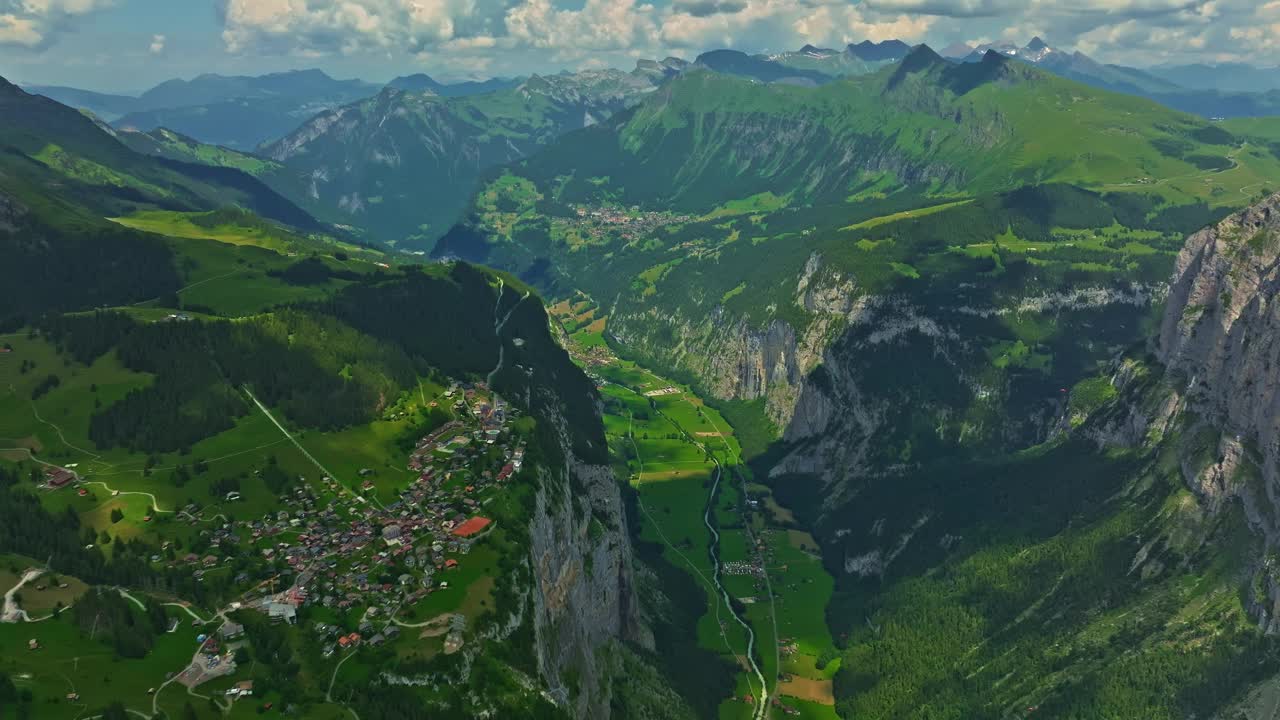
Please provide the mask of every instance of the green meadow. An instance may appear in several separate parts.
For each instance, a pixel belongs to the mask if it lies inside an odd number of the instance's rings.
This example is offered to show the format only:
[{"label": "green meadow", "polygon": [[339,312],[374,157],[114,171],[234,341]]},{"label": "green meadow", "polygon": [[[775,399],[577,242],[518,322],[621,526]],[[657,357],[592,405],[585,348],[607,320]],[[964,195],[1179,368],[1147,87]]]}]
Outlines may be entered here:
[{"label": "green meadow", "polygon": [[[60,617],[36,623],[0,624],[0,647],[7,649],[0,657],[0,671],[8,674],[19,688],[31,690],[37,697],[49,698],[38,706],[37,717],[58,720],[80,718],[115,701],[122,702],[129,709],[147,715],[151,713],[152,697],[148,692],[164,683],[169,674],[185,666],[195,651],[197,631],[186,614],[173,614],[181,622],[175,632],[158,635],[155,646],[145,658],[137,660],[120,659],[109,645],[84,635],[74,625],[68,613]],[[42,649],[31,651],[26,647],[30,639],[37,640]],[[79,700],[66,699],[69,694],[79,694]]]}]

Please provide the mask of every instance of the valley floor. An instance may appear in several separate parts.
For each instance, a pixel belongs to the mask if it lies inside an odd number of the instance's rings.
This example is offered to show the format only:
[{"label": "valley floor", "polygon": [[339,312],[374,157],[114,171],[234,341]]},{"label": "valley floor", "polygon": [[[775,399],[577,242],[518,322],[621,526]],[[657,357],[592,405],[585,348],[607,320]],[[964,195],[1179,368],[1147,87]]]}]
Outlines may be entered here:
[{"label": "valley floor", "polygon": [[689,574],[706,594],[706,610],[697,623],[698,645],[720,655],[736,669],[733,696],[720,699],[719,717],[726,720],[796,717],[823,720],[836,718],[831,681],[840,664],[824,615],[835,584],[824,568],[814,539],[774,497],[768,486],[753,482],[732,425],[687,387],[614,355],[603,340],[606,320],[593,317],[585,302],[564,302],[551,309],[570,333],[570,351],[596,382],[605,401],[605,426],[620,477],[626,477],[638,495],[641,539],[661,545],[665,560]]}]

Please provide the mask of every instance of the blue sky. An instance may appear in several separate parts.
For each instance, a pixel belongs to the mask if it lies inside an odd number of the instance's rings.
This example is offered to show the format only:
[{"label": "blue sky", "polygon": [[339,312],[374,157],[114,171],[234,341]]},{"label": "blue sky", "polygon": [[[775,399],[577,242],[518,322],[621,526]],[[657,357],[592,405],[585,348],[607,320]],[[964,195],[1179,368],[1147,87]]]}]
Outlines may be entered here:
[{"label": "blue sky", "polygon": [[453,79],[607,66],[630,67],[636,58],[674,55],[689,58],[708,48],[733,47],[749,51],[791,50],[807,43],[832,47],[856,40],[897,38],[942,47],[952,42],[1025,42],[1037,33],[1058,47],[1081,50],[1100,60],[1138,65],[1244,60],[1263,65],[1280,65],[1280,0],[776,0],[0,0],[0,75],[22,82],[70,85],[103,91],[136,92],[171,77],[190,77],[200,73],[249,74],[316,66],[334,75],[380,81],[416,71]]}]

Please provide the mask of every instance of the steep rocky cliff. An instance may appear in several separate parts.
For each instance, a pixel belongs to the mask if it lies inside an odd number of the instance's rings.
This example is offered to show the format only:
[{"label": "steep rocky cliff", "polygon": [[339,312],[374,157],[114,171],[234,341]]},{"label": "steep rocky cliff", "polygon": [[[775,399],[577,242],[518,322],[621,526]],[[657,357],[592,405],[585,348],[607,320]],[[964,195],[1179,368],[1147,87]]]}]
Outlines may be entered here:
[{"label": "steep rocky cliff", "polygon": [[1252,530],[1264,540],[1263,552],[1254,561],[1250,611],[1268,633],[1280,633],[1280,570],[1274,557],[1280,538],[1280,391],[1275,378],[1280,358],[1280,240],[1280,195],[1276,195],[1191,236],[1179,257],[1158,342],[1158,355],[1167,367],[1171,383],[1183,389],[1188,407],[1201,417],[1200,428],[1217,440],[1209,457],[1183,454],[1182,471],[1187,483],[1210,511],[1217,511],[1237,500],[1244,509]]},{"label": "steep rocky cliff", "polygon": [[604,660],[616,643],[633,642],[652,650],[652,640],[639,618],[629,537],[618,486],[610,468],[570,459],[563,470],[542,470],[541,481],[530,529],[530,557],[534,579],[532,611],[539,668],[549,686],[548,694],[575,718],[609,718],[613,691],[610,664]]},{"label": "steep rocky cliff", "polygon": [[1159,340],[1159,354],[1170,370],[1184,378],[1193,402],[1238,441],[1255,442],[1265,461],[1263,468],[1268,489],[1280,482],[1280,384],[1276,380],[1277,363],[1280,359],[1280,305],[1275,302],[1280,286],[1280,194],[1191,236],[1178,260]]}]

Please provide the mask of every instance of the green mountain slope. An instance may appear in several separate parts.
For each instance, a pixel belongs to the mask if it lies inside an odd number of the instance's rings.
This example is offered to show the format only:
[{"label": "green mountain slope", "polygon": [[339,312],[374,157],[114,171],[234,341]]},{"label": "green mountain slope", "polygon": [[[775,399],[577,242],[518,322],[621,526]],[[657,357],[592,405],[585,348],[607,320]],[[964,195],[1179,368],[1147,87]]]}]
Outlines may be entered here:
[{"label": "green mountain slope", "polygon": [[272,183],[316,215],[333,223],[358,228],[370,239],[428,246],[458,218],[484,169],[521,158],[567,132],[602,121],[653,89],[663,76],[639,70],[629,74],[613,70],[530,78],[517,87],[486,94],[451,98],[386,89],[376,97],[320,115],[276,143],[261,149],[263,154],[286,168],[273,176]]},{"label": "green mountain slope", "polygon": [[[4,301],[0,306],[0,324],[48,311],[70,310],[147,301],[169,296],[189,284],[210,277],[214,264],[197,261],[202,245],[177,244],[158,235],[138,232],[103,219],[140,213],[167,215],[197,214],[207,219],[215,209],[250,220],[248,224],[274,228],[269,234],[295,238],[295,245],[308,251],[334,252],[328,241],[311,236],[322,227],[302,210],[242,171],[166,160],[134,152],[77,111],[3,83],[0,87],[0,201],[4,208],[0,236],[7,262],[0,264]],[[268,254],[263,269],[282,270],[291,261]]]},{"label": "green mountain slope", "polygon": [[46,188],[53,193],[76,196],[82,203],[104,214],[120,214],[118,210],[128,207],[205,210],[226,205],[239,205],[276,220],[299,227],[319,228],[310,216],[251,176],[232,168],[222,168],[158,159],[132,151],[83,114],[41,96],[30,95],[0,79],[0,144],[9,150],[12,163],[18,154],[26,158],[22,164],[39,166],[29,172],[47,177]]},{"label": "green mountain slope", "polygon": [[[0,366],[0,497],[0,547],[6,566],[36,556],[76,584],[62,598],[82,612],[56,612],[36,626],[0,625],[0,634],[35,634],[41,654],[14,640],[0,655],[0,680],[19,683],[45,718],[73,718],[84,705],[61,702],[70,678],[84,704],[100,707],[114,700],[135,711],[184,707],[185,689],[166,680],[182,671],[208,635],[246,648],[219,658],[220,673],[191,682],[221,698],[224,684],[253,682],[256,694],[239,707],[288,706],[313,717],[352,709],[375,720],[495,713],[508,716],[599,717],[609,706],[622,658],[650,677],[632,690],[667,692],[654,664],[625,645],[637,637],[630,551],[617,487],[605,466],[605,442],[594,388],[553,339],[543,307],[508,279],[462,264],[410,269],[353,284],[331,299],[234,320],[209,316],[148,316],[132,310],[51,316],[7,340]],[[304,525],[313,536],[324,527],[354,536],[299,566],[279,551]],[[296,624],[271,622],[263,591],[279,581],[283,603],[290,585],[314,598],[297,606]],[[39,488],[43,464],[74,468],[76,487]],[[95,621],[93,608],[124,596],[155,616],[135,619],[128,603]],[[488,531],[465,540],[450,531],[460,516],[488,522]],[[580,681],[584,689],[554,705],[542,690]],[[281,512],[299,521],[256,534],[252,526],[280,522]],[[54,672],[49,658],[77,656],[83,660]],[[35,614],[43,583],[20,599]],[[404,528],[404,543],[383,543],[392,524]],[[559,566],[576,574],[552,589]],[[421,441],[437,433],[447,453]],[[449,678],[441,684],[398,678]],[[105,589],[86,592],[81,580]]]},{"label": "green mountain slope", "polygon": [[766,191],[801,204],[877,196],[909,187],[913,193],[947,197],[1003,190],[1034,182],[1068,182],[1101,189],[1152,185],[1155,191],[1183,201],[1203,196],[1203,188],[1177,179],[1194,177],[1208,168],[1232,168],[1236,139],[1204,121],[1162,108],[1149,101],[1095,91],[994,54],[979,64],[954,65],[921,48],[902,63],[872,75],[841,80],[816,88],[759,85],[713,73],[688,73],[663,87],[633,112],[575,135],[517,169],[543,187],[556,186],[560,201],[606,201],[700,212]]},{"label": "green mountain slope", "polygon": [[[239,206],[222,206],[213,168],[161,161],[130,150],[76,111],[15,92],[0,116],[0,345],[0,589],[12,589],[30,564],[45,573],[14,599],[37,623],[0,625],[0,709],[70,720],[85,711],[186,714],[184,681],[221,700],[232,686],[251,682],[255,693],[227,706],[238,712],[289,707],[304,717],[354,713],[371,720],[456,716],[593,717],[658,696],[672,717],[690,717],[652,655],[652,636],[641,622],[623,501],[611,472],[595,388],[557,343],[539,299],[514,278],[467,265],[393,266],[386,255],[267,220]],[[170,133],[156,133],[154,149],[234,159]],[[322,559],[301,532],[333,540]],[[235,641],[208,676],[201,676],[223,641]],[[296,622],[278,622],[280,602],[292,605]]]},{"label": "green mountain slope", "polygon": [[1187,238],[1173,270],[1166,307],[1146,343],[1101,366],[1099,375],[1072,387],[1046,443],[1011,456],[944,467],[927,463],[904,469],[893,483],[863,483],[857,502],[829,523],[842,535],[833,554],[857,575],[829,616],[851,638],[835,685],[845,713],[860,717],[928,718],[942,708],[960,718],[1040,717],[1263,718],[1270,710],[1279,670],[1274,634],[1275,461],[1273,391],[1264,359],[1275,350],[1275,322],[1268,310],[1276,249],[1278,196],[1273,196]]},{"label": "green mountain slope", "polygon": [[[892,567],[857,583],[848,583],[827,615],[848,641],[835,687],[842,715],[870,718],[1144,717],[1149,718],[1215,717],[1256,683],[1280,671],[1273,646],[1251,617],[1252,591],[1245,587],[1262,544],[1239,505],[1213,509],[1188,488],[1183,469],[1208,463],[1216,435],[1190,414],[1161,416],[1164,400],[1177,390],[1161,381],[1162,367],[1126,364],[1115,389],[1107,377],[1096,380],[1109,396],[1074,433],[1010,458],[972,465],[924,467],[891,484],[873,484],[840,521],[843,528],[878,528],[881,538],[857,529],[846,539],[845,556],[856,563],[893,551]],[[1136,417],[1153,420],[1149,436],[1117,441],[1117,430]],[[1238,479],[1258,470],[1241,468]]]},{"label": "green mountain slope", "polygon": [[201,142],[166,128],[161,127],[150,131],[120,130],[115,136],[127,146],[140,153],[183,162],[238,169],[251,175],[260,176],[279,170],[281,166],[251,154],[216,145]]}]

